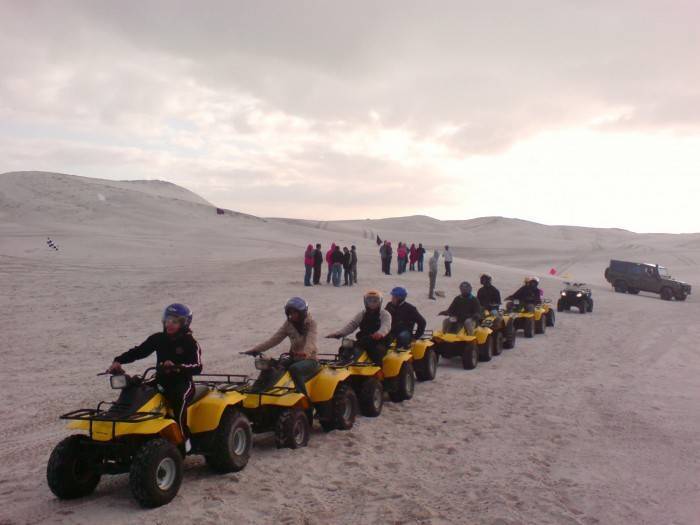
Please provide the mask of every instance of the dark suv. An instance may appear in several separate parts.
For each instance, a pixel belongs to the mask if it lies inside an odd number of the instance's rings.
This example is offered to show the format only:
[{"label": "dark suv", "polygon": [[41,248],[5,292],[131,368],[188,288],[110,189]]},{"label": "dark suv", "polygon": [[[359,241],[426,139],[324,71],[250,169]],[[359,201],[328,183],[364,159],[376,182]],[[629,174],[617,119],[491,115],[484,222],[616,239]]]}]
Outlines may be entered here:
[{"label": "dark suv", "polygon": [[669,274],[665,267],[653,264],[628,262],[615,260],[611,260],[610,265],[605,271],[605,279],[612,284],[616,292],[623,293],[637,294],[641,291],[657,293],[665,300],[675,299],[683,302],[691,292],[691,286],[686,283],[673,279]]}]

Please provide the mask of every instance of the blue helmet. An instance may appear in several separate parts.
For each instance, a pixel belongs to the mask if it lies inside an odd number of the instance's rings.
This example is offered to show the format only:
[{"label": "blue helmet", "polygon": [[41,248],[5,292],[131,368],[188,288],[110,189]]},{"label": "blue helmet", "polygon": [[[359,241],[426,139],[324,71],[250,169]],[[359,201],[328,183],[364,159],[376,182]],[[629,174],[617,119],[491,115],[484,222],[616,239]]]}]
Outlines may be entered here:
[{"label": "blue helmet", "polygon": [[404,301],[407,297],[407,291],[405,288],[401,287],[396,287],[391,290],[391,296],[396,297]]},{"label": "blue helmet", "polygon": [[186,305],[179,303],[175,303],[166,307],[163,313],[162,320],[163,324],[165,324],[166,319],[170,317],[176,318],[180,320],[182,325],[182,330],[188,329],[192,321],[193,315],[191,309]]},{"label": "blue helmet", "polygon": [[308,304],[303,298],[297,297],[292,297],[286,302],[284,310],[286,315],[288,318],[292,311],[297,311],[305,316],[308,311]]}]

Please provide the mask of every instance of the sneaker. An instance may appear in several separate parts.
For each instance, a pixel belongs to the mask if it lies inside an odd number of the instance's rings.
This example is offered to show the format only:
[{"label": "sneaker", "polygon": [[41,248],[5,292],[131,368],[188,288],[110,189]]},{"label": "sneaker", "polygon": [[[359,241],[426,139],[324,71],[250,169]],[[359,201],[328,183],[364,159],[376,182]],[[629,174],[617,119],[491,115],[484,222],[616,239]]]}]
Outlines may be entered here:
[{"label": "sneaker", "polygon": [[185,444],[185,452],[188,453],[192,450],[192,447],[190,439],[186,439]]}]

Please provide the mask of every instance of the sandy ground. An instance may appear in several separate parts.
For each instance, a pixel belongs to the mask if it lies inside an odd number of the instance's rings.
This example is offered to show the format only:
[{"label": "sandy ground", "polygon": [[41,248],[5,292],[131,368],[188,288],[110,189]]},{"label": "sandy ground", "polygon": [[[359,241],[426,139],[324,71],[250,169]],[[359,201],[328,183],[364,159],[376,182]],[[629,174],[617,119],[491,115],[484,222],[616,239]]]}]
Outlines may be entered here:
[{"label": "sandy ground", "polygon": [[[698,351],[700,304],[694,295],[685,303],[664,302],[651,295],[615,295],[601,276],[610,256],[659,262],[693,285],[700,281],[700,235],[639,235],[621,231],[542,226],[499,218],[445,223],[419,217],[392,220],[319,223],[216,216],[211,207],[183,189],[157,183],[116,183],[64,176],[0,174],[0,306],[4,328],[0,430],[0,523],[118,523],[295,523],[676,524],[700,524],[700,392]],[[282,304],[290,295],[305,294],[324,333],[338,327],[360,307],[362,289],[402,284],[433,327],[462,278],[477,282],[479,273],[487,269],[503,292],[511,292],[526,273],[543,273],[553,266],[593,285],[596,304],[594,315],[560,314],[556,327],[530,341],[519,337],[516,348],[470,372],[441,361],[436,382],[418,385],[414,399],[402,404],[387,403],[380,419],[359,418],[352,431],[325,434],[316,428],[307,449],[278,451],[267,436],[258,437],[250,464],[240,473],[222,476],[212,474],[198,457],[187,458],[185,480],[177,498],[163,509],[141,510],[131,497],[126,476],[104,478],[93,496],[69,503],[56,500],[45,484],[45,466],[52,447],[67,433],[57,415],[114,396],[105,379],[96,377],[116,355],[158,329],[161,307],[174,300],[188,302],[196,312],[193,328],[202,345],[207,372],[252,372],[252,362],[238,354],[282,323]],[[427,275],[382,276],[372,234],[397,240],[453,245],[458,256],[452,279],[439,278],[437,286],[449,295],[436,303],[427,300]],[[307,242],[357,244],[360,255],[360,288],[302,287],[300,258]],[[561,284],[557,278],[543,278],[545,295],[555,297]],[[57,253],[45,247],[47,235],[60,245]],[[333,351],[333,342],[323,341],[323,350]],[[138,372],[147,362],[128,368]]]}]

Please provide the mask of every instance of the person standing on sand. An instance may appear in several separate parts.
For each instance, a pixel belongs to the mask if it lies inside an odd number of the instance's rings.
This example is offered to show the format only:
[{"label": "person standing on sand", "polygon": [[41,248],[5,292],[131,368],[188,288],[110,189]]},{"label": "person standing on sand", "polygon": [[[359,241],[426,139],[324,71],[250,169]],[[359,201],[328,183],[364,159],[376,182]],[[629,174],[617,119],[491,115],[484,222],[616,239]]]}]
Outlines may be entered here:
[{"label": "person standing on sand", "polygon": [[419,245],[417,249],[416,248],[417,260],[417,268],[419,272],[423,272],[424,270],[424,256],[426,252],[421,242]]},{"label": "person standing on sand", "polygon": [[332,257],[336,247],[335,243],[332,243],[330,249],[326,252],[325,259],[328,267],[327,280],[327,284],[331,283],[332,272],[332,268],[333,264]]},{"label": "person standing on sand", "polygon": [[399,275],[404,273],[406,268],[405,259],[407,252],[405,245],[401,242],[399,242],[397,250],[397,272]]},{"label": "person standing on sand", "polygon": [[428,264],[429,268],[429,299],[436,300],[434,293],[435,291],[437,274],[438,270],[438,263],[440,255],[437,249],[436,249]]},{"label": "person standing on sand", "polygon": [[332,278],[333,286],[338,287],[340,286],[342,272],[344,260],[344,255],[339,246],[334,245],[334,250],[331,255],[332,273]]},{"label": "person standing on sand", "polygon": [[311,282],[312,274],[314,266],[314,252],[313,245],[309,244],[305,252],[304,257],[305,272],[304,281],[304,286],[312,286]]},{"label": "person standing on sand", "polygon": [[452,253],[450,250],[449,246],[446,245],[443,254],[444,261],[445,267],[445,277],[451,277],[451,266],[453,259]]},{"label": "person standing on sand", "polygon": [[391,275],[391,263],[393,252],[392,246],[390,241],[387,241],[386,246],[386,272],[384,272],[388,275]]},{"label": "person standing on sand", "polygon": [[344,278],[344,286],[352,286],[353,284],[351,269],[352,259],[352,255],[350,251],[347,247],[343,247],[343,254],[344,258],[343,262]]},{"label": "person standing on sand", "polygon": [[352,244],[351,249],[351,267],[352,283],[355,284],[357,283],[357,268],[358,260],[356,246]]},{"label": "person standing on sand", "polygon": [[417,250],[415,244],[416,243],[412,243],[409,252],[409,271],[415,271],[416,267],[417,257]]},{"label": "person standing on sand", "polygon": [[381,262],[381,269],[382,273],[386,274],[387,272],[386,266],[387,254],[387,241],[383,241],[383,242],[380,246],[379,250]]},{"label": "person standing on sand", "polygon": [[323,261],[324,259],[320,243],[317,243],[314,252],[314,257],[313,280],[313,284],[316,285],[320,284],[320,280],[322,268]]}]

